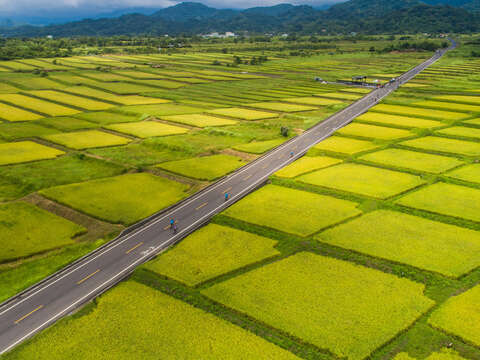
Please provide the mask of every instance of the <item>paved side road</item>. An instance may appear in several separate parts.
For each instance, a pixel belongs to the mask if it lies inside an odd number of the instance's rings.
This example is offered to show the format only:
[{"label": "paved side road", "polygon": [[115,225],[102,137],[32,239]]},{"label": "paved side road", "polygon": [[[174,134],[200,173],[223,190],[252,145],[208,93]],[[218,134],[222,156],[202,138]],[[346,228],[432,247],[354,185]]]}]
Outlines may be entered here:
[{"label": "paved side road", "polygon": [[[90,254],[78,262],[4,303],[0,308],[0,354],[8,351],[37,332],[47,327],[88,301],[94,298],[123,279],[138,266],[185,237],[210,219],[214,214],[218,213],[264,183],[270,175],[302,156],[309,148],[333,134],[336,130],[348,124],[356,117],[366,111],[391,92],[440,58],[446,52],[443,50],[436,53],[433,57],[399,77],[396,82],[373,91],[358,101],[302,134],[294,138],[232,174],[159,215],[130,233],[119,237],[104,247]],[[178,232],[174,234],[169,227],[172,218],[177,221]],[[225,202],[225,192],[230,193],[230,199]]]}]

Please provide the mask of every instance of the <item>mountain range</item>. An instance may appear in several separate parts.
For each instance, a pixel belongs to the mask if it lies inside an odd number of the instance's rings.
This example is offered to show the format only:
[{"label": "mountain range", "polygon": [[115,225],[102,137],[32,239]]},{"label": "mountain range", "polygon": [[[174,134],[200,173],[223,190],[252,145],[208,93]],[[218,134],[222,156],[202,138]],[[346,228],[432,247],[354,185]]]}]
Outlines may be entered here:
[{"label": "mountain range", "polygon": [[193,2],[186,2],[159,10],[151,14],[139,13],[123,14],[96,19],[89,19],[45,26],[20,26],[12,28],[4,28],[2,32],[4,36],[16,36],[31,37],[51,35],[56,37],[71,36],[87,36],[188,34],[188,35],[227,31],[257,33],[293,33],[308,34],[323,33],[332,34],[357,32],[369,34],[382,33],[404,33],[475,32],[480,31],[480,0],[350,0],[325,9],[318,9],[305,5],[282,4],[268,7],[256,7],[243,10],[225,9],[217,9]]}]

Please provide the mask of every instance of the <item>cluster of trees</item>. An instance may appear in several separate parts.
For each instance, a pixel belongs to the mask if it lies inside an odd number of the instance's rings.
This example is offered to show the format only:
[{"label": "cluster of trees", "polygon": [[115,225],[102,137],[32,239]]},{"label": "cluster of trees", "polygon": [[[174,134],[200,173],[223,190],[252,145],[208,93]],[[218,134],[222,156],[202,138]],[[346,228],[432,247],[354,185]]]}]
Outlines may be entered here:
[{"label": "cluster of trees", "polygon": [[145,37],[116,36],[112,37],[79,37],[52,39],[44,37],[40,38],[0,38],[0,60],[10,60],[15,59],[43,57],[41,58],[64,57],[79,55],[97,55],[108,53],[144,54],[157,52],[161,49],[170,49],[190,47],[192,39],[187,37],[182,36],[174,38],[160,37]]},{"label": "cluster of trees", "polygon": [[[434,51],[441,48],[445,48],[449,46],[449,42],[445,41],[440,42],[436,41],[431,41],[411,42],[405,41],[407,42],[402,42],[394,44],[393,43],[379,51],[381,52],[404,51],[412,50],[417,51]],[[375,51],[375,49],[370,48],[370,51]]]}]

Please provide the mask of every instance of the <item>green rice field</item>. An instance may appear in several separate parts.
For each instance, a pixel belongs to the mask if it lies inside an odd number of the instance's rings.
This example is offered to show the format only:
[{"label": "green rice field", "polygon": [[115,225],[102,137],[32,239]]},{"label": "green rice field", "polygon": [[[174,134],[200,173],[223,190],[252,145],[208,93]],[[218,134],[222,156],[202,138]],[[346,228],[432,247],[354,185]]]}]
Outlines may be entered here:
[{"label": "green rice field", "polygon": [[310,106],[301,105],[285,103],[277,102],[264,102],[260,103],[253,103],[245,105],[247,106],[267,110],[282,112],[296,112],[309,111],[316,110],[317,108]]},{"label": "green rice field", "polygon": [[237,124],[237,121],[204,114],[190,114],[188,115],[182,115],[162,116],[161,119],[164,120],[182,124],[203,128],[213,126],[222,126],[233,125]]},{"label": "green rice field", "polygon": [[21,121],[36,120],[40,119],[44,116],[24,110],[4,103],[0,103],[0,119],[8,121]]},{"label": "green rice field", "polygon": [[0,145],[0,165],[4,165],[27,162],[46,159],[51,159],[64,154],[64,152],[51,147],[46,146],[30,141],[19,141],[21,142],[4,143]]},{"label": "green rice field", "polygon": [[408,116],[417,116],[423,118],[431,118],[437,120],[459,120],[464,119],[468,117],[468,115],[462,113],[450,111],[427,109],[405,106],[384,104],[380,104],[371,109],[373,110],[371,111],[390,113]]},{"label": "green rice field", "polygon": [[241,159],[233,156],[222,154],[208,156],[161,163],[157,167],[173,173],[201,180],[214,180],[230,173],[245,164]]},{"label": "green rice field", "polygon": [[266,152],[283,143],[285,141],[282,139],[275,139],[273,140],[259,141],[255,141],[248,143],[244,144],[240,144],[233,147],[233,149],[243,152],[255,154],[262,154]]},{"label": "green rice field", "polygon": [[275,175],[281,177],[287,178],[291,178],[296,177],[303,174],[324,168],[341,163],[342,160],[324,156],[306,156],[290,164],[284,168],[276,172]]},{"label": "green rice field", "polygon": [[19,202],[0,205],[0,214],[2,220],[0,224],[1,247],[0,254],[0,263],[10,260],[24,257],[67,245],[72,244],[75,236],[84,232],[84,228],[67,220],[27,203]]},{"label": "green rice field", "polygon": [[108,133],[96,130],[88,130],[86,131],[82,131],[66,133],[62,133],[42,136],[44,139],[73,149],[82,149],[120,145],[126,144],[130,142],[129,139]]},{"label": "green rice field", "polygon": [[467,187],[439,182],[407,195],[398,200],[397,203],[401,205],[413,208],[474,221],[480,221],[480,190]]},{"label": "green rice field", "polygon": [[382,124],[400,127],[403,128],[422,128],[428,129],[442,126],[442,123],[438,121],[430,120],[398,115],[375,113],[377,112],[368,112],[363,114],[356,118],[357,121],[376,124]]},{"label": "green rice field", "polygon": [[[74,184],[58,186],[40,191],[42,195],[95,217],[115,223],[120,223],[128,225],[144,218],[178,201],[187,195],[188,186],[163,178],[146,173],[129,174],[108,178],[95,180]],[[95,201],[102,196],[102,202]]]},{"label": "green rice field", "polygon": [[443,153],[463,155],[472,157],[480,155],[480,143],[475,142],[453,139],[431,136],[410,140],[405,141],[399,144],[407,147],[417,149],[429,151],[437,153]]},{"label": "green rice field", "polygon": [[374,270],[335,259],[307,253],[299,253],[286,259],[262,267],[206,289],[202,293],[227,306],[251,316],[324,349],[328,349],[337,356],[352,359],[363,359],[375,349],[392,338],[399,332],[404,330],[433,305],[433,301],[423,295],[423,285]]},{"label": "green rice field", "polygon": [[[118,359],[131,359],[141,352],[144,359],[172,358],[193,359],[235,359],[239,357],[250,358],[260,357],[273,360],[296,359],[294,355],[241,328],[190,305],[139,283],[130,281],[120,285],[100,299],[97,305],[89,312],[78,318],[65,319],[57,326],[43,333],[32,342],[33,347],[25,346],[14,354],[8,355],[8,359],[20,359],[37,358],[62,359],[76,357],[87,359],[110,359],[113,355]],[[137,313],[134,317],[125,317],[120,314]],[[166,340],[155,341],[160,336]],[[140,298],[142,306],[138,307]]]},{"label": "green rice field", "polygon": [[456,158],[411,151],[400,149],[386,149],[380,151],[367,154],[359,157],[358,159],[377,164],[380,164],[396,168],[401,168],[424,172],[439,174],[459,166],[464,163]]},{"label": "green rice field", "polygon": [[207,111],[214,115],[228,116],[229,117],[236,118],[244,120],[258,120],[263,119],[274,118],[278,116],[277,114],[266,112],[254,110],[245,109],[241,108],[227,108],[223,109],[219,109]]},{"label": "green rice field", "polygon": [[433,313],[429,319],[429,323],[433,326],[460,337],[471,343],[475,344],[476,346],[480,346],[480,312],[478,308],[478,303],[480,300],[480,285],[476,286],[463,293],[449,299],[436,310]]},{"label": "green rice field", "polygon": [[276,229],[301,236],[308,236],[326,227],[362,213],[356,208],[357,204],[352,202],[331,197],[313,194],[302,191],[272,185],[268,185],[227,209],[224,214],[243,221]]},{"label": "green rice field", "polygon": [[250,233],[224,226],[210,224],[191,235],[174,248],[146,266],[150,270],[193,286],[223,274],[245,266],[280,254],[275,248],[276,241]]},{"label": "green rice field", "polygon": [[363,140],[353,139],[344,137],[336,136],[332,136],[321,142],[313,147],[314,150],[329,152],[333,153],[346,154],[350,155],[359,153],[371,150],[376,148],[377,146],[371,142]]},{"label": "green rice field", "polygon": [[131,122],[116,124],[106,125],[105,128],[129,135],[131,135],[140,138],[146,138],[158,136],[163,136],[183,134],[188,132],[188,129],[176,126],[166,124],[154,121],[143,121],[141,122]]},{"label": "green rice field", "polygon": [[366,124],[356,123],[352,123],[338,131],[339,134],[343,135],[374,139],[387,140],[406,138],[412,135],[409,131],[405,130],[379,126]]},{"label": "green rice field", "polygon": [[[326,243],[360,252],[364,252],[372,256],[386,258],[393,261],[409,264],[418,268],[436,272],[452,277],[458,277],[480,266],[480,260],[476,255],[480,246],[480,232],[462,228],[392,211],[381,210],[370,213],[317,235],[318,240]],[[351,234],[355,234],[354,238]]]},{"label": "green rice field", "polygon": [[394,196],[419,186],[425,183],[420,177],[395,171],[357,164],[349,163],[334,166],[305,175],[297,179],[301,182],[356,194],[373,198],[384,199]]}]

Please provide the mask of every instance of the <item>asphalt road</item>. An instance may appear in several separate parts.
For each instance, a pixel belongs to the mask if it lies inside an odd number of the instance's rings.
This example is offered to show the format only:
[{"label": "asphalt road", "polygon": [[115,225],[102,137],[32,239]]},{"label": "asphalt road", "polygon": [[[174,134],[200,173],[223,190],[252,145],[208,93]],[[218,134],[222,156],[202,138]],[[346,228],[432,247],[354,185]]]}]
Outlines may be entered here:
[{"label": "asphalt road", "polygon": [[[356,117],[366,111],[384,97],[434,62],[446,52],[441,50],[430,59],[399,77],[397,82],[373,91],[358,101],[302,134],[294,138],[232,174],[175,206],[128,234],[121,236],[102,248],[93,252],[81,260],[4,303],[0,307],[0,354],[8,351],[37,332],[47,327],[114,285],[127,276],[138,266],[180,240],[206,222],[214,215],[240,199],[264,183],[270,175],[305,154],[308,149],[331,135],[338,129],[348,124]],[[177,219],[178,232],[174,234],[168,227],[171,218]],[[225,203],[224,192],[230,193],[230,199]],[[289,155],[293,150],[294,156]]]}]

